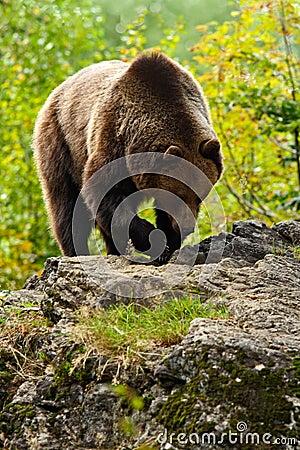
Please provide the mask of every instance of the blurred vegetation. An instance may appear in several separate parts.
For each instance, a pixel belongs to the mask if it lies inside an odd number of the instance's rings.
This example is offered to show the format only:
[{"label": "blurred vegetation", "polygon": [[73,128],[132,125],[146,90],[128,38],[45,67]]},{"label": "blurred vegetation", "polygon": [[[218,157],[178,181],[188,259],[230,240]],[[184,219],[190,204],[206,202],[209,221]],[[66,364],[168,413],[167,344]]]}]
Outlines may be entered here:
[{"label": "blurred vegetation", "polygon": [[210,25],[199,26],[199,43],[193,47],[194,59],[208,68],[205,74],[199,78],[209,99],[215,126],[223,145],[227,169],[222,183],[227,189],[228,200],[223,202],[229,222],[252,215],[258,216],[269,223],[275,220],[299,217],[300,203],[300,76],[300,3],[291,3],[284,0],[270,2],[249,0],[241,2],[241,8],[230,13],[237,20],[227,21],[220,26]]},{"label": "blurred vegetation", "polygon": [[[209,1],[209,11],[205,0],[165,1],[148,1],[126,0],[119,2],[88,0],[65,0],[36,2],[32,0],[0,0],[1,17],[0,66],[1,161],[0,174],[0,289],[21,287],[23,281],[35,271],[40,269],[46,257],[60,253],[48,230],[48,222],[34,165],[30,141],[34,123],[38,111],[53,88],[67,77],[86,65],[106,59],[121,58],[129,60],[145,48],[156,47],[188,66],[202,84],[210,103],[215,127],[223,144],[226,161],[226,173],[218,188],[228,222],[255,216],[269,223],[282,219],[299,218],[300,191],[299,140],[300,118],[299,87],[300,5],[283,0],[270,1],[256,0],[230,2],[215,0]],[[200,219],[201,239],[210,231],[209,217],[202,213]]]}]

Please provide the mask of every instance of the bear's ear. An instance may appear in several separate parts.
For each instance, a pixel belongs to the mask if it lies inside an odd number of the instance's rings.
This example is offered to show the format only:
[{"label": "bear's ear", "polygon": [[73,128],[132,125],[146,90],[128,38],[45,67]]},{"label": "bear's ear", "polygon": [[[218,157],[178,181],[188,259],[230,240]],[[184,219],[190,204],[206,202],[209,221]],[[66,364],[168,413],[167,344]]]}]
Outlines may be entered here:
[{"label": "bear's ear", "polygon": [[201,142],[199,149],[200,154],[206,158],[214,160],[218,160],[220,158],[221,150],[221,145],[218,139],[209,139],[211,140],[206,140]]},{"label": "bear's ear", "polygon": [[178,157],[182,157],[183,156],[183,152],[182,151],[179,147],[172,145],[165,151],[164,156],[169,155],[173,155]]},{"label": "bear's ear", "polygon": [[202,156],[213,161],[215,164],[219,173],[219,177],[220,177],[224,169],[222,152],[221,151],[221,145],[218,139],[209,139],[211,140],[202,141],[199,147],[199,151]]}]

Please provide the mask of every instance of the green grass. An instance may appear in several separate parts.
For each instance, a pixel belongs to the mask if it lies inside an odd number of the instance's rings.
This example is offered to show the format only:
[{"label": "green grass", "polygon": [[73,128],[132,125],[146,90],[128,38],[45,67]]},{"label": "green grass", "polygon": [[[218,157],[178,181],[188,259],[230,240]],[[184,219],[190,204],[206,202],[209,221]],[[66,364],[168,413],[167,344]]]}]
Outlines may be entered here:
[{"label": "green grass", "polygon": [[204,304],[199,300],[190,296],[180,299],[174,299],[152,310],[146,307],[132,303],[128,305],[122,304],[112,307],[107,310],[101,310],[95,313],[87,310],[81,310],[79,314],[79,321],[75,328],[76,336],[80,335],[85,345],[111,357],[133,357],[141,353],[150,351],[156,346],[169,346],[179,343],[187,333],[191,321],[196,318],[228,318],[229,316],[224,307],[216,308],[208,303]]},{"label": "green grass", "polygon": [[300,247],[298,246],[299,247],[294,247],[293,249],[293,253],[295,258],[300,260]]}]

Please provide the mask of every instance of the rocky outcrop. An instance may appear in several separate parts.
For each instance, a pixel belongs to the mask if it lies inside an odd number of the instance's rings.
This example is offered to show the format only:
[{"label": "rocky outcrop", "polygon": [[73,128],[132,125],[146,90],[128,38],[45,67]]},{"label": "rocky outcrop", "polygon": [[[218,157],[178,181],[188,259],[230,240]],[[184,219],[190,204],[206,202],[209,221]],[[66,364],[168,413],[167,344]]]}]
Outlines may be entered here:
[{"label": "rocky outcrop", "polygon": [[[168,265],[161,267],[135,263],[123,257],[49,258],[42,274],[29,280],[22,290],[3,296],[0,317],[3,330],[0,340],[0,445],[6,449],[168,449],[234,449],[270,448],[299,449],[300,373],[300,249],[300,223],[290,221],[277,224],[270,228],[256,221],[236,222],[231,233],[223,233],[205,240],[196,247],[188,247],[174,256]],[[230,315],[229,319],[214,319],[200,318],[193,320],[188,333],[181,342],[170,347],[158,347],[143,356],[142,361],[120,361],[86,349],[83,342],[70,332],[77,319],[76,311],[83,307],[92,310],[118,303],[136,301],[148,306],[186,295],[209,301],[217,307],[225,306]],[[144,399],[138,408],[133,401],[133,397]],[[121,385],[124,390],[116,390],[112,385]]]}]

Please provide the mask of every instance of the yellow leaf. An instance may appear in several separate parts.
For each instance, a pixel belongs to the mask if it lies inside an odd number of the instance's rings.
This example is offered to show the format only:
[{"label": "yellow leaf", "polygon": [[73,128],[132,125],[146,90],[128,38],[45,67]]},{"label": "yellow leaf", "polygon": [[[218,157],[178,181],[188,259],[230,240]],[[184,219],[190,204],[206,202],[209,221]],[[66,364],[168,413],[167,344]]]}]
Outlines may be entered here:
[{"label": "yellow leaf", "polygon": [[20,247],[20,250],[25,253],[30,253],[32,249],[32,244],[33,246],[32,242],[29,241],[25,241],[25,243],[24,241]]},{"label": "yellow leaf", "polygon": [[206,25],[198,25],[196,28],[197,31],[202,32],[206,32],[208,28],[208,26]]}]

